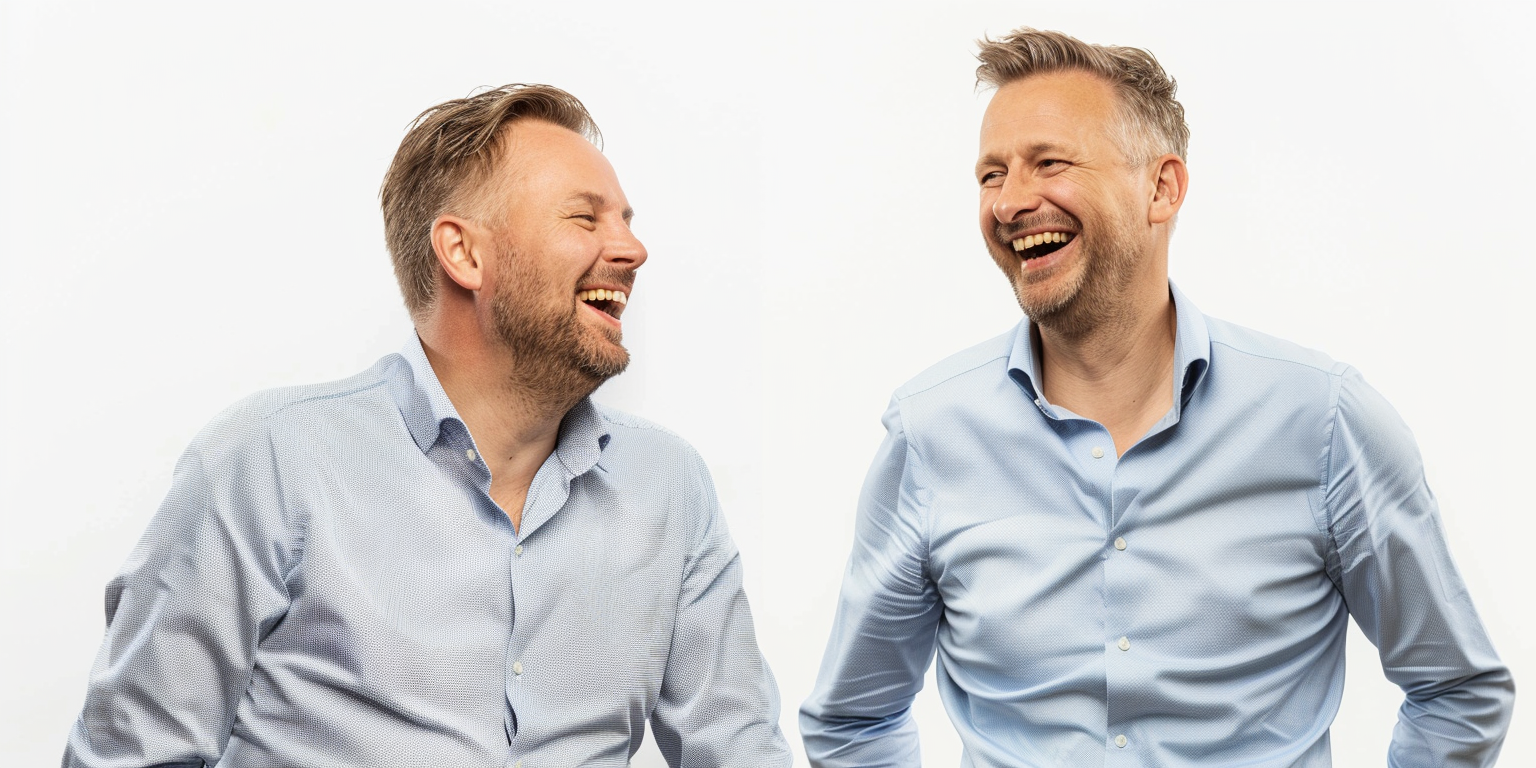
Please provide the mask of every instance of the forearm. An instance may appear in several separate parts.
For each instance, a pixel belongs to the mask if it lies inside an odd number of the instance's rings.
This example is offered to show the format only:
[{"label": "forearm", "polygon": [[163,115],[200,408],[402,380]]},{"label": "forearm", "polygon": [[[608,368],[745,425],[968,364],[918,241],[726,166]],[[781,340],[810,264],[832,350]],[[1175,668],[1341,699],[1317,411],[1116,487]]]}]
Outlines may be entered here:
[{"label": "forearm", "polygon": [[837,703],[827,701],[824,693],[818,689],[801,709],[799,721],[801,734],[808,759],[813,768],[917,768],[921,763],[918,730],[907,708],[883,717],[871,716],[861,717],[832,714]]}]

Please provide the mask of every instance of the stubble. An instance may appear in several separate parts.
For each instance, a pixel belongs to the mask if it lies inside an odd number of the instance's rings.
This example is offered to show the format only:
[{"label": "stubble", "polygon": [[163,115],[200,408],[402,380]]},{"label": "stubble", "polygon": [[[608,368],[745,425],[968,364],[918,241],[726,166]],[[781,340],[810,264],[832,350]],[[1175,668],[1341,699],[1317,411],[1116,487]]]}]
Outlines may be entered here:
[{"label": "stubble", "polygon": [[[622,332],[616,327],[594,327],[579,315],[587,310],[575,297],[574,286],[559,285],[523,255],[503,243],[496,258],[498,291],[491,304],[496,334],[512,353],[515,369],[511,375],[518,389],[540,394],[541,398],[575,402],[627,368],[630,356],[622,344]],[[604,275],[596,269],[580,282],[597,281],[630,285],[632,275]]]}]

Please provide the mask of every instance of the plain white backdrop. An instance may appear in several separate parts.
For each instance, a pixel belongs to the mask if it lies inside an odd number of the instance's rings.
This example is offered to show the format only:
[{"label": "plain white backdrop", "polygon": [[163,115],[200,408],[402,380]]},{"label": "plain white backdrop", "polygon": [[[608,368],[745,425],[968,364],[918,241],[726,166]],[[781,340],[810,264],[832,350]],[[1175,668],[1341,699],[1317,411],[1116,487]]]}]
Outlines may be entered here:
[{"label": "plain white backdrop", "polygon": [[[1532,5],[1067,3],[650,5],[641,3],[101,3],[0,1],[0,356],[4,428],[0,433],[0,755],[7,766],[56,764],[103,630],[102,593],[166,491],[175,458],[203,422],[254,389],[346,377],[400,346],[410,333],[383,247],[376,188],[407,124],[422,108],[490,84],[545,81],[575,92],[594,112],[650,253],[625,320],[634,365],[598,398],[671,426],[709,460],[743,557],[761,645],[780,681],[784,730],[800,754],[795,712],[814,680],[850,541],[854,504],[891,389],[939,358],[1011,327],[1020,313],[978,238],[973,163],[984,95],[973,91],[973,39],[1025,24],[1152,50],[1178,80],[1192,129],[1190,194],[1172,248],[1172,276],[1205,312],[1321,349],[1360,368],[1416,430],[1455,556],[1498,648],[1524,686],[1536,665],[1531,504],[1533,255],[1536,95]],[[1400,694],[1382,679],[1372,648],[1352,629],[1347,693],[1333,732],[1337,765],[1381,765]],[[955,765],[959,744],[929,684],[916,706],[928,765]],[[1536,736],[1518,712],[1502,764],[1536,765]],[[648,745],[636,766],[662,765]]]}]

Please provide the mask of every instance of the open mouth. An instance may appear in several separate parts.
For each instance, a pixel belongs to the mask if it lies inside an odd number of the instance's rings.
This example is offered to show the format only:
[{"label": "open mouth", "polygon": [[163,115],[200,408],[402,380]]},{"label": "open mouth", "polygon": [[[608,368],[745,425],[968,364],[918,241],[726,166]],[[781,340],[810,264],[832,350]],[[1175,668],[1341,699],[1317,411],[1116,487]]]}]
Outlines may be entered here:
[{"label": "open mouth", "polygon": [[627,296],[624,291],[600,289],[579,290],[576,295],[579,300],[617,320],[623,312],[627,303]]},{"label": "open mouth", "polygon": [[1046,256],[1059,250],[1064,247],[1076,237],[1074,233],[1062,231],[1048,231],[1013,240],[1012,245],[1015,251],[1026,261]]}]

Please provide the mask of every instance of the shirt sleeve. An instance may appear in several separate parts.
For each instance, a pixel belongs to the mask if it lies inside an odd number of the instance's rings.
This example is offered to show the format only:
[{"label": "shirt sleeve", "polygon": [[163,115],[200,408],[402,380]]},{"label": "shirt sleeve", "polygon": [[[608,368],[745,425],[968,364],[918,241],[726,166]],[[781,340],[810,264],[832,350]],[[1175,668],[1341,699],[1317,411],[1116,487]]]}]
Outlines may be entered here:
[{"label": "shirt sleeve", "polygon": [[1413,436],[1393,408],[1351,368],[1342,376],[1327,467],[1326,504],[1338,561],[1329,567],[1358,626],[1378,650],[1386,677],[1406,692],[1389,751],[1389,764],[1395,768],[1493,765],[1510,721],[1514,687],[1509,670],[1500,662],[1450,556],[1434,498],[1428,486]]},{"label": "shirt sleeve", "polygon": [[778,725],[779,703],[777,684],[757,645],[751,613],[743,588],[740,558],[720,510],[713,485],[701,459],[694,455],[697,482],[687,501],[694,539],[684,570],[670,649],[658,698],[650,720],[659,750],[672,768],[726,768],[732,766],[771,768],[790,765],[793,757]]},{"label": "shirt sleeve", "polygon": [[909,710],[934,654],[937,628],[943,608],[935,586],[927,575],[927,528],[914,477],[919,458],[909,445],[898,402],[894,397],[882,420],[888,432],[868,473],[858,506],[854,543],[842,586],[837,613],[814,690],[800,710],[801,733],[811,765],[820,768],[876,768],[921,765],[918,732]]},{"label": "shirt sleeve", "polygon": [[284,578],[290,559],[285,537],[274,531],[280,512],[268,440],[224,450],[210,447],[206,431],[179,460],[171,489],[130,558],[106,589],[106,634],[89,677],[85,706],[69,737],[63,760],[63,768],[136,768],[140,766],[202,766],[217,764],[227,744],[238,704],[249,682],[256,643],[279,621],[289,602]]}]

